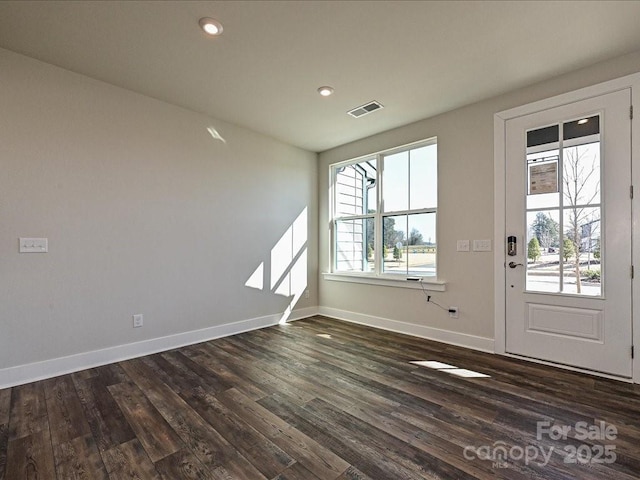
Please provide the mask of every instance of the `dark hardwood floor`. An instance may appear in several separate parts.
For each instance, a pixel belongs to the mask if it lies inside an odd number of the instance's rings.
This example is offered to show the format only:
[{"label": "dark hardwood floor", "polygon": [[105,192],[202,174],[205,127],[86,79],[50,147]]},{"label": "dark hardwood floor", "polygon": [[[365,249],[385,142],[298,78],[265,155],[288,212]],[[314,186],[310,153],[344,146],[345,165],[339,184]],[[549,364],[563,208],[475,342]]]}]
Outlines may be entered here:
[{"label": "dark hardwood floor", "polygon": [[[640,479],[640,391],[639,387],[323,318],[317,317],[287,325],[264,329],[0,391],[0,480],[42,479],[216,479],[343,480],[508,478],[513,479]],[[412,361],[436,361],[489,375],[481,379],[455,376],[450,369],[435,369],[408,363]]]}]

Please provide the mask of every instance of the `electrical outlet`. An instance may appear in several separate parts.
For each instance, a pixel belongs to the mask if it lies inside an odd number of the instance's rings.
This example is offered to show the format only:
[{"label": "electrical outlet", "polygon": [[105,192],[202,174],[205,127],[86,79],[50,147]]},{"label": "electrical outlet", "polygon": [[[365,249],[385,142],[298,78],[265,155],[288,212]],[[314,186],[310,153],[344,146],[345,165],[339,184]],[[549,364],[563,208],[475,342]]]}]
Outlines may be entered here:
[{"label": "electrical outlet", "polygon": [[459,316],[458,307],[452,306],[450,307],[449,308],[449,314],[450,318],[459,318]]},{"label": "electrical outlet", "polygon": [[143,326],[143,323],[144,319],[142,314],[137,314],[133,315],[133,328],[138,328]]},{"label": "electrical outlet", "polygon": [[310,293],[309,289],[306,289],[304,293],[304,297],[305,299],[309,299],[310,297]]}]

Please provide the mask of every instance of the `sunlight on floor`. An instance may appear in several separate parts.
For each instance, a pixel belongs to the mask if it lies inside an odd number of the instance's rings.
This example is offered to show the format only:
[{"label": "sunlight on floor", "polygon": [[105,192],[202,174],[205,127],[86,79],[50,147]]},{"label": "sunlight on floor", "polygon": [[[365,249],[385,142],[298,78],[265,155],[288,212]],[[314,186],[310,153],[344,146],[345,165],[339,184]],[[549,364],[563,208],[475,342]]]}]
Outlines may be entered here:
[{"label": "sunlight on floor", "polygon": [[459,368],[455,366],[440,362],[436,361],[412,361],[408,363],[433,369],[438,370],[458,376],[466,378],[490,378],[490,375],[485,374],[466,369]]}]

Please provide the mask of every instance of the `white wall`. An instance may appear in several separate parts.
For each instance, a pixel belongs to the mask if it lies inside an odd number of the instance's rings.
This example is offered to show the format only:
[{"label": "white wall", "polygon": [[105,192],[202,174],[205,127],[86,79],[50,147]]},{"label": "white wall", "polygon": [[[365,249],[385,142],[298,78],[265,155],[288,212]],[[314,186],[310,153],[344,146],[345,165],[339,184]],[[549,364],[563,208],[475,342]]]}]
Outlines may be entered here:
[{"label": "white wall", "polygon": [[[305,208],[307,217],[296,224],[296,248],[306,247],[307,275],[310,299],[300,299],[297,308],[317,306],[317,155],[244,129],[0,49],[0,373],[7,368],[266,316],[281,317],[293,298],[273,292],[271,281],[271,251]],[[48,254],[18,254],[18,237],[48,237]],[[244,283],[264,261],[264,289],[247,288]],[[131,315],[144,313],[145,327],[133,330]],[[227,143],[213,139],[206,128],[214,127]],[[292,259],[279,259],[279,265],[287,266]],[[279,249],[291,257],[291,248]],[[280,245],[292,245],[288,237]]]},{"label": "white wall", "polygon": [[[438,136],[439,176],[438,248],[438,277],[447,282],[446,292],[433,294],[433,299],[445,306],[458,306],[459,319],[450,319],[447,313],[425,302],[424,295],[418,290],[337,282],[320,279],[320,310],[350,319],[490,350],[494,334],[494,296],[493,253],[476,252],[456,253],[456,239],[493,239],[493,248],[504,249],[503,238],[494,238],[493,182],[494,142],[493,115],[500,111],[640,71],[640,51],[542,83],[339,147],[320,154],[319,169],[320,244],[319,253],[321,273],[330,270],[328,174],[330,164],[434,136]],[[392,114],[389,108],[374,115]]]},{"label": "white wall", "polygon": [[[502,240],[493,238],[493,117],[495,112],[639,71],[640,52],[353,143],[316,155],[244,129],[0,49],[0,385],[7,370],[15,380],[25,365],[68,357],[65,368],[77,365],[77,354],[134,345],[125,352],[135,353],[139,343],[253,319],[281,317],[293,298],[281,295],[285,282],[272,285],[271,263],[286,267],[290,260],[274,259],[277,252],[307,260],[307,281],[311,296],[296,303],[301,316],[317,305],[333,313],[350,312],[359,320],[386,319],[409,331],[453,332],[452,341],[474,338],[493,340],[493,254],[455,252],[456,239],[493,239],[495,248],[502,248]],[[329,271],[328,164],[433,136],[438,136],[440,184],[439,234],[439,275],[448,282],[446,292],[433,295],[442,304],[459,306],[461,318],[454,320],[435,307],[426,304],[420,291],[318,280],[318,271]],[[19,236],[49,237],[48,254],[18,254]],[[244,285],[260,264],[264,264],[263,290]],[[300,220],[291,239],[291,226],[307,208],[306,243],[300,240]],[[133,313],[145,314],[145,327],[133,330],[130,320]],[[227,142],[212,139],[206,128],[214,127]],[[39,369],[25,368],[25,379]]]}]

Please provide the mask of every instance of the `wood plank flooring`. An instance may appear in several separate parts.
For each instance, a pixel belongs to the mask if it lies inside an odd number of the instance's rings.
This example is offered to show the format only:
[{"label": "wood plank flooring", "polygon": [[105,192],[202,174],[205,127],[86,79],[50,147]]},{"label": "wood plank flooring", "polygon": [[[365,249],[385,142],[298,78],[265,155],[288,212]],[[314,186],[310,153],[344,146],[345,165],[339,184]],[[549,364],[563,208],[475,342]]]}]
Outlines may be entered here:
[{"label": "wood plank flooring", "polygon": [[[0,391],[0,480],[55,479],[334,480],[461,479],[640,479],[640,387],[318,317],[289,324],[255,331]],[[435,361],[489,375],[486,379],[455,376],[450,368],[436,369],[415,365],[410,361]]]}]

